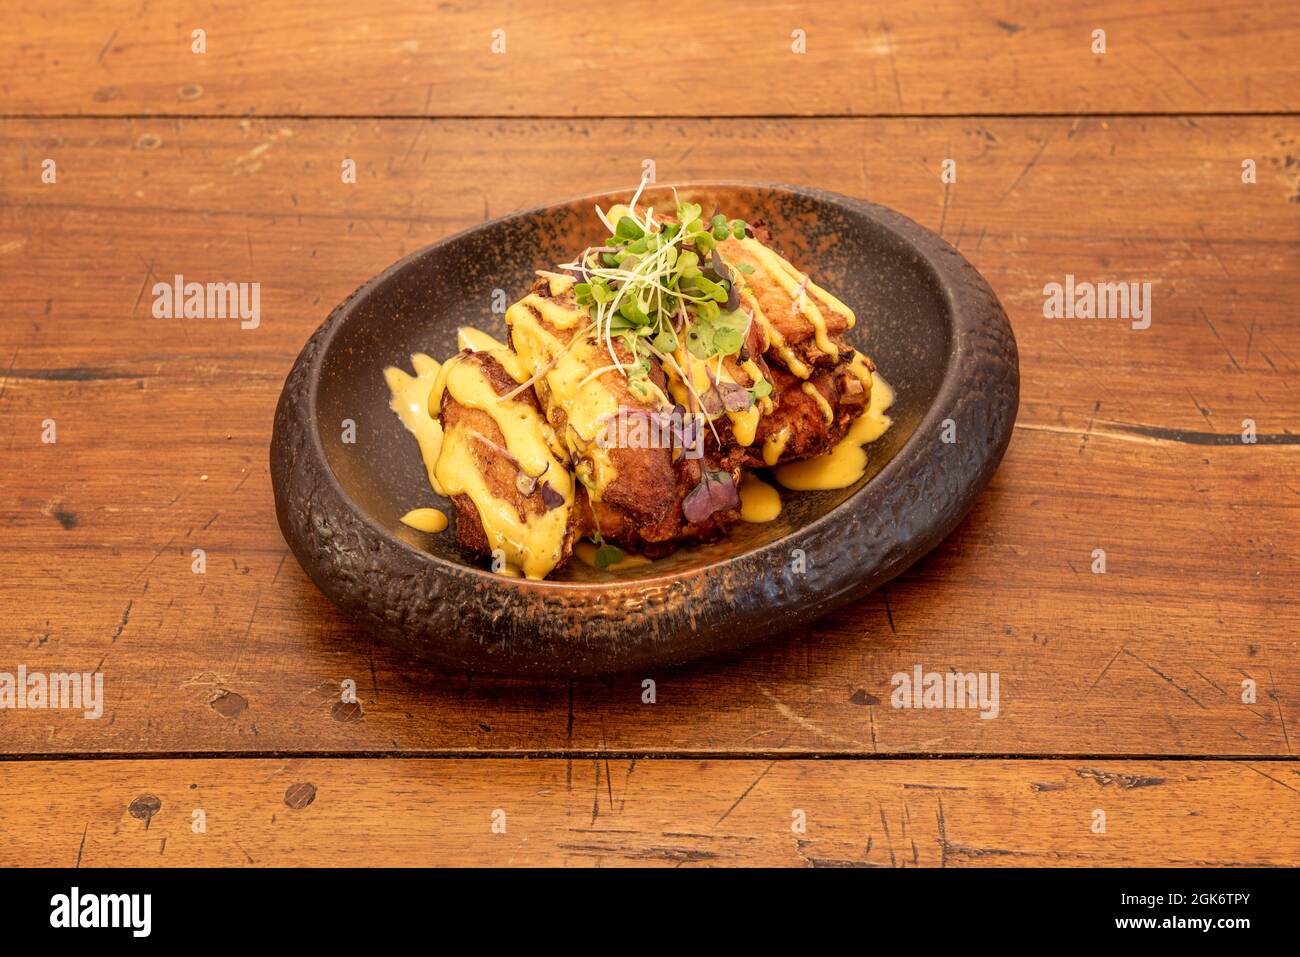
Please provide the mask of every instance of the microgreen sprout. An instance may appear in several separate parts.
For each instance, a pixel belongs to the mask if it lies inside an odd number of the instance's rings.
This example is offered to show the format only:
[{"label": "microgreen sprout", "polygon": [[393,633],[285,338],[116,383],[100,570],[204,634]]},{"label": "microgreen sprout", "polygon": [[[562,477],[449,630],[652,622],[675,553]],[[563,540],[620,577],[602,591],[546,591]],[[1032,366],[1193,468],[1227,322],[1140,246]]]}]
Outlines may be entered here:
[{"label": "microgreen sprout", "polygon": [[[699,204],[676,201],[675,220],[655,217],[653,207],[639,215],[637,205],[648,179],[643,178],[630,204],[605,211],[596,206],[596,214],[609,233],[603,244],[584,250],[577,258],[558,267],[576,279],[573,290],[578,305],[590,308],[596,337],[605,344],[611,363],[591,373],[588,379],[615,369],[631,380],[645,379],[649,372],[648,358],[671,356],[683,341],[692,355],[703,360],[740,353],[752,316],[740,311],[740,280],[717,246],[730,237],[744,238],[748,225],[742,220],[728,219],[717,211],[706,221]],[[735,270],[746,275],[754,270],[734,263]]]},{"label": "microgreen sprout", "polygon": [[598,529],[594,536],[597,547],[594,558],[596,567],[602,571],[623,561],[625,556],[623,551],[615,545],[605,543]]}]

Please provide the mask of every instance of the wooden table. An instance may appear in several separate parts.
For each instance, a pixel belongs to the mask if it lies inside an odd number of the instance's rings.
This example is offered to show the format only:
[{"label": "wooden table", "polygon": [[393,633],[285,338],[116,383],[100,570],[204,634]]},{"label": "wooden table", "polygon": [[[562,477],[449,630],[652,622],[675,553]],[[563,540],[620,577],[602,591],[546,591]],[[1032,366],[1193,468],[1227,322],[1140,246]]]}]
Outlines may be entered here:
[{"label": "wooden table", "polygon": [[[53,1],[10,8],[0,39],[0,275],[0,433],[3,437],[0,672],[103,672],[103,717],[58,710],[0,710],[0,865],[664,864],[897,865],[1300,864],[1300,317],[1300,4],[1099,1],[1078,12],[1043,3],[943,0],[868,11],[838,3],[654,4],[666,27],[612,32],[583,7],[543,16],[532,4],[134,3]],[[637,182],[643,158],[655,159],[659,182],[725,178],[800,182],[876,200],[940,232],[984,273],[1009,312],[1022,354],[1022,406],[1003,467],[960,529],[905,576],[813,627],[738,656],[676,671],[592,681],[523,681],[440,673],[374,642],[334,611],[289,555],[274,518],[266,456],[273,408],[292,358],[332,306],[386,264],[451,232],[520,207]],[[174,278],[261,282],[261,324],[152,318],[152,284]],[[891,708],[891,676],[915,667],[1000,673],[1000,714]],[[1043,317],[1044,284],[1081,280],[1151,282],[1152,323]],[[642,704],[643,679],[657,682],[656,704]],[[357,183],[341,182],[343,160],[356,160]],[[940,181],[944,159],[956,160],[956,183]]]}]

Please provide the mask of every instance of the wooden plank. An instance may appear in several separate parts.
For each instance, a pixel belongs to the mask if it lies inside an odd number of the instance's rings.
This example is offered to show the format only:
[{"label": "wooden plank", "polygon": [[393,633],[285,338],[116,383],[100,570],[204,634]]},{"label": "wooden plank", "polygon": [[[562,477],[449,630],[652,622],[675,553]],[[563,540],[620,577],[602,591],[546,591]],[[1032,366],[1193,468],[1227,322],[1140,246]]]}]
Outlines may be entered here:
[{"label": "wooden plank", "polygon": [[[107,704],[101,721],[50,711],[0,711],[0,749],[13,754],[244,751],[571,751],[1230,754],[1287,755],[1300,722],[1300,672],[1295,647],[1300,391],[1296,197],[1300,195],[1296,119],[1269,118],[736,121],[10,121],[0,124],[0,155],[13,158],[0,203],[0,252],[10,319],[0,327],[2,465],[0,597],[12,620],[0,639],[0,669],[105,670]],[[1022,353],[1022,418],[1005,464],[967,522],[933,555],[886,589],[787,641],[684,671],[575,683],[505,681],[437,674],[363,637],[326,604],[287,554],[272,513],[265,454],[274,402],[294,354],[332,305],[388,262],[455,229],[518,207],[631,182],[643,155],[656,158],[661,181],[724,177],[810,182],[884,202],[943,232],[985,273],[1010,312]],[[149,284],[176,275],[263,283],[260,328],[149,319]],[[1069,271],[1081,278],[1152,281],[1155,319],[1145,331],[1118,321],[1043,319],[1043,286]],[[1000,673],[1000,714],[890,708],[891,677],[914,668]],[[344,679],[356,681],[362,711],[337,707]],[[341,158],[355,156],[362,174],[355,187],[339,183]],[[1246,446],[1233,440],[1248,417],[1268,440]],[[958,182],[945,189],[937,174],[944,157],[958,158]],[[40,159],[58,156],[58,184],[39,184]],[[1241,184],[1241,159],[1258,162],[1259,183]],[[57,420],[58,444],[40,443],[43,419]],[[658,681],[657,704],[641,704],[643,678]],[[190,573],[194,547],[207,550],[207,574]],[[1095,548],[1107,550],[1107,575],[1091,574]]]},{"label": "wooden plank", "polygon": [[[1111,0],[1076,7],[1016,1],[934,0],[882,8],[858,4],[753,2],[741,12],[729,6],[662,0],[644,25],[593,15],[585,8],[538,4],[414,4],[381,0],[360,10],[348,3],[171,2],[164,10],[113,0],[92,5],[57,0],[11,9],[0,47],[0,111],[10,114],[533,116],[783,115],[1290,111],[1300,103],[1300,74],[1290,53],[1300,42],[1300,7],[1292,0],[1266,4],[1237,0],[1191,6],[1181,0],[1153,0],[1139,5]],[[193,53],[195,29],[206,30],[204,54]],[[1105,54],[1093,53],[1095,30],[1105,30]]]},{"label": "wooden plank", "polygon": [[[1300,775],[1295,762],[954,760],[950,761],[586,760],[242,759],[21,762],[0,763],[5,806],[0,815],[0,866],[727,866],[1268,866],[1300,863]],[[1177,840],[1151,840],[1151,835],[1177,835]]]}]

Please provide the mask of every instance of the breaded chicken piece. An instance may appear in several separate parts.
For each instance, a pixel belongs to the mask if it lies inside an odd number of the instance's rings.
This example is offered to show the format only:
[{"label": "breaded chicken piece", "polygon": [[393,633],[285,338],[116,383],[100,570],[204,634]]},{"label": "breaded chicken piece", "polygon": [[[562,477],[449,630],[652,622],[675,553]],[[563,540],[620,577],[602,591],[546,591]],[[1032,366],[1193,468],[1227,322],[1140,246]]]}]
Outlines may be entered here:
[{"label": "breaded chicken piece", "polygon": [[[492,416],[480,409],[463,406],[448,390],[443,393],[440,414],[444,435],[448,437],[459,430],[471,437],[474,463],[493,497],[513,507],[524,522],[538,518],[555,505],[553,498],[548,502],[545,474],[531,484],[526,476],[521,481],[519,464],[509,453],[505,436]],[[488,555],[492,550],[475,504],[468,494],[451,496],[456,512],[456,540],[458,545],[478,555]],[[463,353],[452,361],[477,365],[497,396],[515,391],[516,383],[499,362],[486,352]],[[577,532],[575,517],[571,513],[559,565],[568,560]],[[540,411],[536,398],[530,391],[524,391],[514,398]]]},{"label": "breaded chicken piece", "polygon": [[741,306],[752,308],[767,337],[766,353],[769,360],[777,362],[800,378],[808,378],[813,368],[834,366],[847,348],[843,333],[855,324],[853,311],[757,238],[767,232],[763,229],[752,238],[728,239],[719,244],[719,251],[727,261],[743,265],[752,271],[741,276]]},{"label": "breaded chicken piece", "polygon": [[[771,413],[761,418],[755,443],[747,448],[741,464],[747,467],[763,467],[823,454],[831,449],[846,433],[853,419],[864,411],[870,399],[869,382],[866,386],[847,360],[832,369],[816,369],[809,380],[801,380],[776,365],[771,368],[774,407]],[[864,358],[868,372],[874,367]]]}]

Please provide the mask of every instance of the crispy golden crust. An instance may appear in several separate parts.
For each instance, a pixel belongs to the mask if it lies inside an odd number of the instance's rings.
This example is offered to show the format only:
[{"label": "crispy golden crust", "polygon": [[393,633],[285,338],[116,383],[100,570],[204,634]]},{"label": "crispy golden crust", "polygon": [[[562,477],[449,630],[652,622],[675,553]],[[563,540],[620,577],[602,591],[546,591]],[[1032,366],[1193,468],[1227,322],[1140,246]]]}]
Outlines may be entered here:
[{"label": "crispy golden crust", "polygon": [[[654,524],[640,523],[632,512],[609,501],[608,496],[600,502],[591,502],[585,488],[579,488],[581,534],[593,536],[598,530],[605,540],[652,558],[664,557],[685,543],[715,541],[740,519],[739,509],[728,509],[715,512],[702,522],[696,523],[687,520],[682,509],[682,501],[701,481],[705,464],[716,472],[717,461],[679,458],[673,468],[673,482],[664,501],[669,506],[664,516]],[[739,486],[740,472],[738,468],[727,471],[735,487]]]},{"label": "crispy golden crust", "polygon": [[764,443],[771,437],[786,433],[783,449],[777,464],[827,453],[845,434],[852,420],[862,412],[869,396],[859,380],[850,370],[847,362],[842,362],[832,370],[816,369],[806,384],[818,392],[832,412],[829,421],[824,406],[804,389],[805,382],[778,367],[772,369],[774,409],[761,418],[754,443],[745,450],[742,463],[746,467],[763,467],[768,464],[763,457]]},{"label": "crispy golden crust", "polygon": [[[833,367],[839,359],[824,352],[817,346],[815,325],[795,306],[795,297],[752,256],[737,239],[728,239],[719,244],[719,251],[728,261],[745,264],[753,268],[753,272],[743,278],[746,290],[753,296],[764,316],[799,360],[811,367]],[[843,335],[849,325],[848,318],[838,312],[810,284],[805,293],[823,315],[828,339],[842,352],[848,348]],[[769,343],[766,353],[768,360],[785,367],[789,364],[774,343]],[[770,246],[771,236],[760,223],[755,231],[755,238],[764,245]],[[799,280],[794,280],[797,289]]]}]

